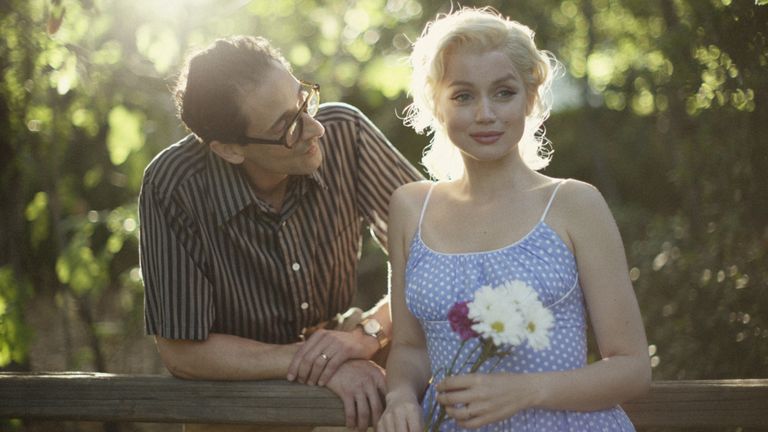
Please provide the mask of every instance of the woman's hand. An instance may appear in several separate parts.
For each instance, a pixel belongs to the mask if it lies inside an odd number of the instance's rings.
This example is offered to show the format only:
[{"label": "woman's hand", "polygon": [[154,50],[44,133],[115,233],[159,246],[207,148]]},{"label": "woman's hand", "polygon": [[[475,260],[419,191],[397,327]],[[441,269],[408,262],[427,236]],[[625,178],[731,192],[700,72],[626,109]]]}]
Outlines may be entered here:
[{"label": "woman's hand", "polygon": [[289,366],[287,377],[289,381],[296,381],[311,385],[325,385],[343,363],[351,359],[369,359],[378,349],[378,343],[375,339],[356,330],[351,332],[321,329],[314,332],[295,354]]},{"label": "woman's hand", "polygon": [[382,415],[376,427],[376,432],[422,432],[424,427],[423,424],[421,408],[415,396],[406,396],[393,393],[389,393],[386,398],[386,409]]},{"label": "woman's hand", "polygon": [[531,375],[524,374],[498,373],[496,374],[471,374],[454,376],[444,379],[437,387],[438,395],[437,400],[445,409],[447,415],[455,420],[461,428],[476,428],[508,418],[520,411],[536,405],[538,394],[537,388],[533,384]]}]

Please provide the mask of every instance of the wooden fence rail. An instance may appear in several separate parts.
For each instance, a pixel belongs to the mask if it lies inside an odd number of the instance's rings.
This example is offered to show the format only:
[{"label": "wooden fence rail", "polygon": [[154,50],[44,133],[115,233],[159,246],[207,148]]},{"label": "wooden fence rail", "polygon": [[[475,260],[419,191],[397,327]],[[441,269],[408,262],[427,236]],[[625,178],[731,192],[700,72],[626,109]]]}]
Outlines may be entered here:
[{"label": "wooden fence rail", "polygon": [[[216,423],[282,425],[344,426],[342,403],[327,389],[280,381],[238,382],[190,381],[155,375],[119,375],[96,373],[64,372],[60,373],[0,373],[0,418],[23,418],[27,419],[120,422]],[[649,395],[622,405],[637,426],[710,427],[737,426],[768,429],[768,379],[653,382]]]}]

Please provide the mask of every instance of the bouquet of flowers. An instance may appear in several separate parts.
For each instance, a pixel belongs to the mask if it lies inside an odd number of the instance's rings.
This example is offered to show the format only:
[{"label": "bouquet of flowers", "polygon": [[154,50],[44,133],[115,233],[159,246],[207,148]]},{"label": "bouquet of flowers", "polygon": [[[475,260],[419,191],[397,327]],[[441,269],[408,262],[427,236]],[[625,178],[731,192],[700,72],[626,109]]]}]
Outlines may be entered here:
[{"label": "bouquet of flowers", "polygon": [[[444,376],[450,376],[469,367],[468,373],[476,373],[486,361],[492,359],[496,361],[489,371],[493,370],[505,356],[509,355],[515,347],[527,342],[532,349],[537,350],[546,349],[549,345],[549,331],[555,322],[552,313],[541,303],[536,292],[524,282],[515,280],[496,287],[484,286],[475,292],[474,300],[457,302],[449,311],[448,317],[452,330],[461,338],[461,344]],[[445,412],[435,399],[429,414],[425,431],[438,431],[445,418]],[[461,353],[468,342],[480,338],[459,367],[454,369]]]}]

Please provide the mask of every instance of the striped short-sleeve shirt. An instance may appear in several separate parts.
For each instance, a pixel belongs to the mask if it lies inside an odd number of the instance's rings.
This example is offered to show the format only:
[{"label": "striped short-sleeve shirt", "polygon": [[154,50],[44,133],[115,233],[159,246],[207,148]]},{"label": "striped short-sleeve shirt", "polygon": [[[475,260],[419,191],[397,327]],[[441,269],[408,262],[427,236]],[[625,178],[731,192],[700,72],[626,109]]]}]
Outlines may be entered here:
[{"label": "striped short-sleeve shirt", "polygon": [[324,156],[321,166],[313,175],[291,177],[282,209],[278,213],[254,195],[239,167],[226,163],[192,135],[162,151],[146,168],[139,200],[140,226],[140,261],[145,290],[145,327],[147,334],[173,339],[204,340],[211,332],[235,335],[269,343],[288,343],[297,341],[303,329],[332,318],[349,307],[356,289],[357,266],[363,229],[368,226],[379,242],[386,248],[387,211],[390,194],[400,185],[423,178],[360,111],[348,104],[323,104],[316,117],[326,129],[319,143]]}]

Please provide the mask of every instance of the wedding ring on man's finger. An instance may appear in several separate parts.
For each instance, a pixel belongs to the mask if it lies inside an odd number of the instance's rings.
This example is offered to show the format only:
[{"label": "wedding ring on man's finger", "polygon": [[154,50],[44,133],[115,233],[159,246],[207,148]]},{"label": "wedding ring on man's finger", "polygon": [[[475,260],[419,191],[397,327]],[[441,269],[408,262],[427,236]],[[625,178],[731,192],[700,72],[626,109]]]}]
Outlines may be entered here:
[{"label": "wedding ring on man's finger", "polygon": [[323,360],[327,362],[329,359],[329,358],[325,353],[321,353],[320,356]]}]

